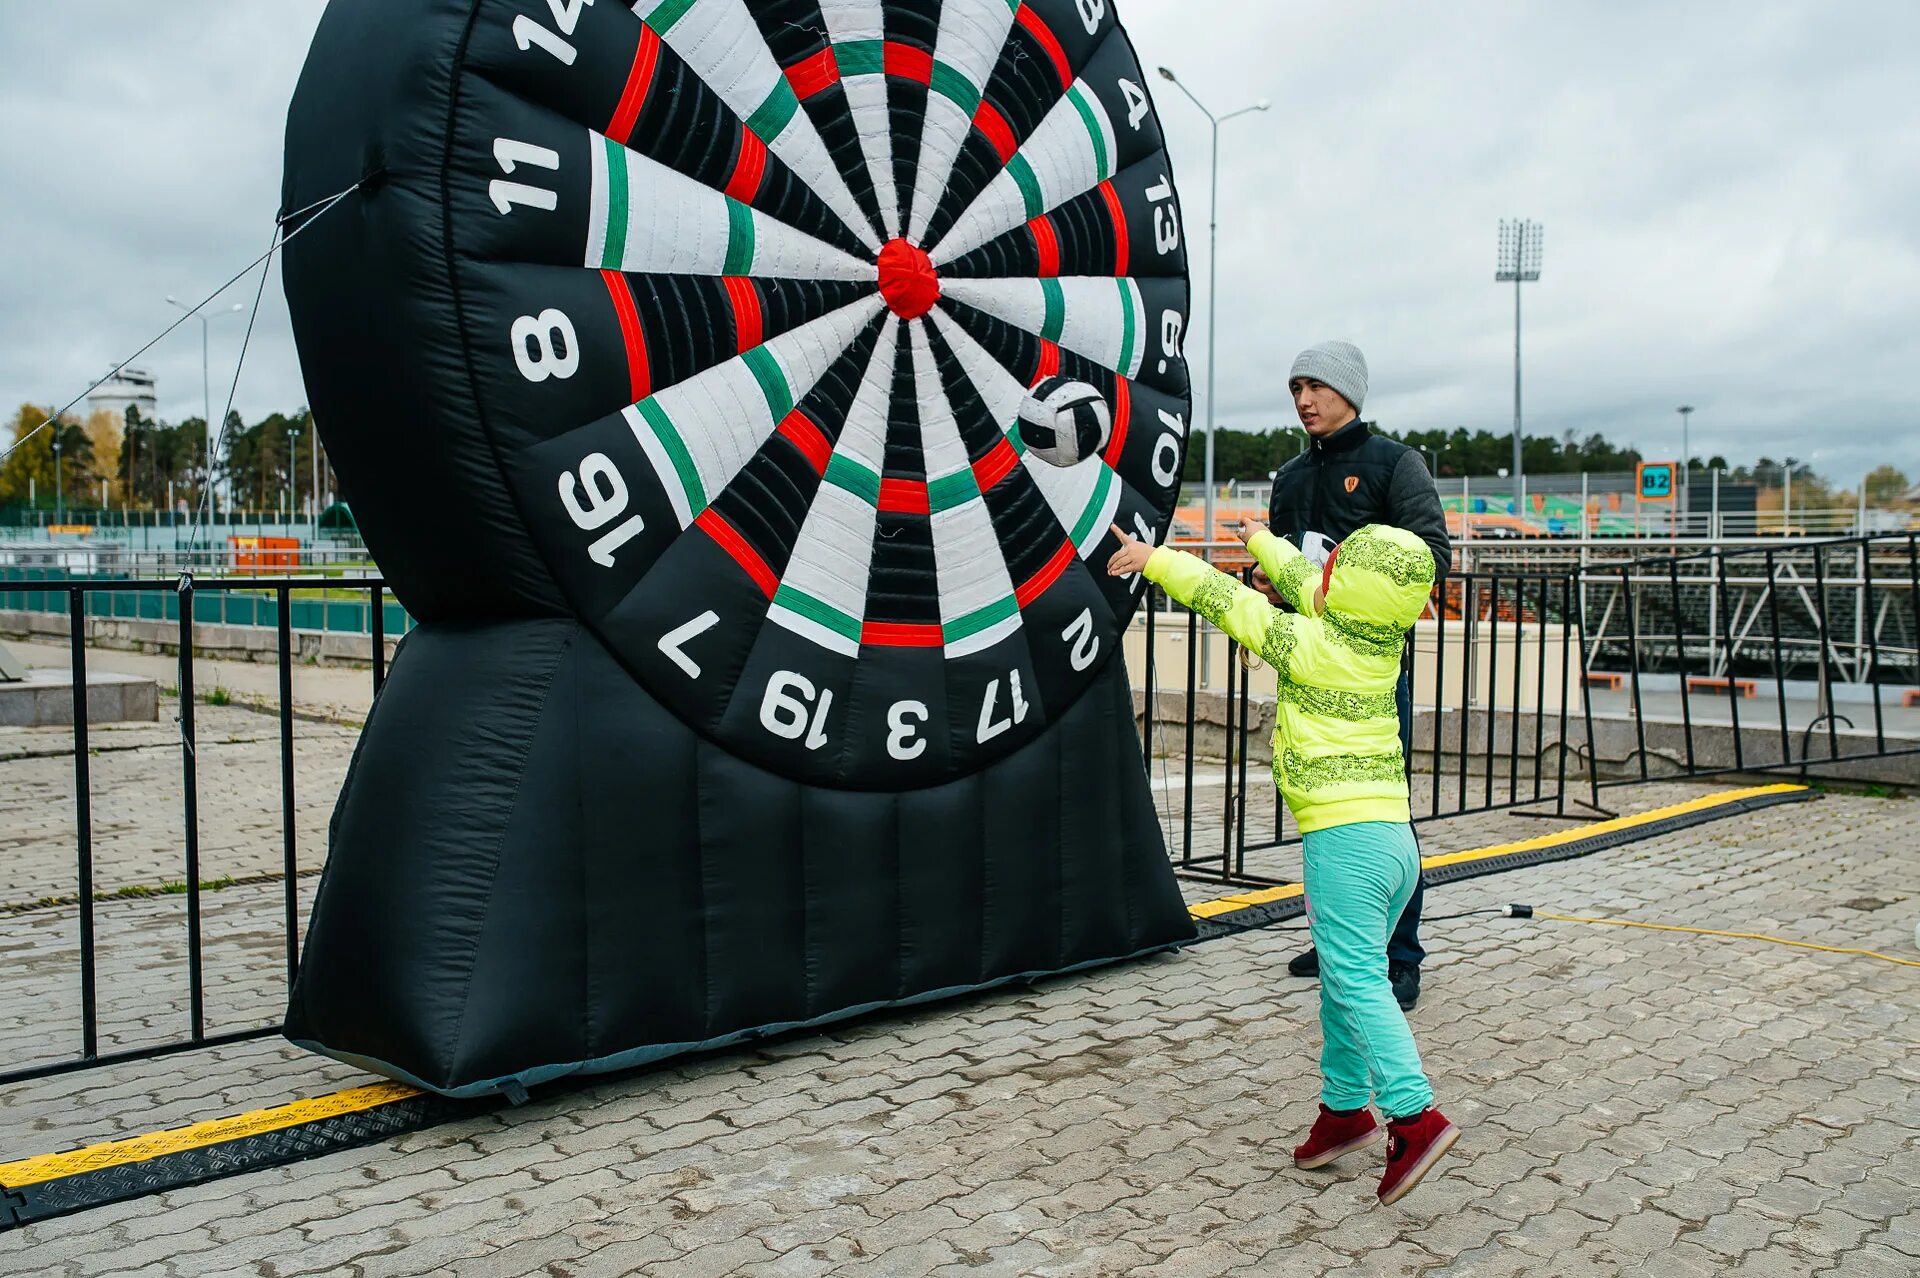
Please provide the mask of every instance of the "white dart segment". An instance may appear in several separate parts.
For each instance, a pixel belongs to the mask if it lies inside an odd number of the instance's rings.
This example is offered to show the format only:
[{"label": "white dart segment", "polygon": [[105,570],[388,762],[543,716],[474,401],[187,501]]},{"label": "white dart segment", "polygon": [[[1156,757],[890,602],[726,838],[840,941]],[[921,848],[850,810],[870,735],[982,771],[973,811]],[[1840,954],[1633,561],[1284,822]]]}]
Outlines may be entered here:
[{"label": "white dart segment", "polygon": [[623,411],[631,430],[655,469],[683,528],[689,525],[759,449],[797,401],[862,332],[881,308],[877,298],[867,298],[774,338],[747,353],[668,388]]},{"label": "white dart segment", "polygon": [[973,126],[973,116],[979,104],[981,89],[991,74],[1013,23],[1019,4],[1001,0],[948,0],[942,7],[935,55],[936,65],[949,69],[953,92],[930,94],[921,142],[920,164],[912,197],[907,233],[916,243],[923,242],[927,225],[952,172],[953,164]]},{"label": "white dart segment", "polygon": [[[889,114],[887,81],[879,66],[858,75],[843,64],[841,81],[880,209],[884,230],[889,239],[900,236],[901,213],[892,160],[892,122]],[[880,47],[886,35],[881,0],[820,0],[820,9],[832,43],[835,47]]]},{"label": "white dart segment", "polygon": [[935,265],[942,266],[1091,189],[1113,175],[1117,146],[1113,125],[1103,105],[1084,81],[1076,81],[1016,153],[1005,169],[991,181],[930,254]]},{"label": "white dart segment", "polygon": [[1021,622],[1013,584],[997,534],[975,479],[970,460],[924,335],[913,346],[913,369],[919,392],[920,425],[928,477],[930,517],[939,576],[939,604],[947,655],[956,657],[987,648],[1018,630]]},{"label": "white dart segment", "polygon": [[879,244],[816,131],[804,112],[741,0],[639,0],[632,7],[757,136],[840,217],[862,242],[877,251]]},{"label": "white dart segment", "polygon": [[1072,351],[1131,380],[1139,375],[1145,347],[1146,318],[1143,297],[1132,279],[1065,277],[1044,279],[951,280],[944,285],[944,294]]},{"label": "white dart segment", "polygon": [[879,475],[884,465],[887,424],[900,323],[890,318],[883,328],[816,497],[804,521],[791,560],[767,615],[772,621],[828,649],[849,656],[858,656],[876,524]]},{"label": "white dart segment", "polygon": [[594,132],[589,142],[592,160],[591,199],[584,266],[636,273],[753,276],[769,278],[863,280],[872,277],[872,266]]}]

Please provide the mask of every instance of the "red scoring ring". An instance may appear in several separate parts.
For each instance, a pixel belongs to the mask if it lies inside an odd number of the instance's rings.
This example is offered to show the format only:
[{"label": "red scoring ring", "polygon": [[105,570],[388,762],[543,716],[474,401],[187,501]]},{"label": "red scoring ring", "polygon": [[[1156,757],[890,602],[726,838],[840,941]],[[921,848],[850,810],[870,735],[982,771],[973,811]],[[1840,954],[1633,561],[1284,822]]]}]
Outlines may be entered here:
[{"label": "red scoring ring", "polygon": [[885,245],[878,258],[878,288],[891,310],[903,319],[916,319],[926,314],[939,299],[941,291],[938,275],[927,254],[904,239],[896,238]]}]

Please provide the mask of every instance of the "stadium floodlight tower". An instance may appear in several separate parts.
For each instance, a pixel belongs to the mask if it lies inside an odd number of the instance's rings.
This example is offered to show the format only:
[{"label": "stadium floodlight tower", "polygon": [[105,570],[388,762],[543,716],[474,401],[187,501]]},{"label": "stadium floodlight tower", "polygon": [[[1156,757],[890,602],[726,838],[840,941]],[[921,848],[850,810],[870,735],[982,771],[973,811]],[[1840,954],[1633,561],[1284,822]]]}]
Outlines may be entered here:
[{"label": "stadium floodlight tower", "polygon": [[1514,412],[1512,473],[1516,481],[1515,515],[1524,517],[1519,505],[1525,492],[1522,454],[1521,304],[1521,284],[1540,279],[1543,251],[1543,224],[1534,221],[1502,219],[1499,225],[1499,249],[1495,282],[1513,282],[1515,286],[1515,337]]}]

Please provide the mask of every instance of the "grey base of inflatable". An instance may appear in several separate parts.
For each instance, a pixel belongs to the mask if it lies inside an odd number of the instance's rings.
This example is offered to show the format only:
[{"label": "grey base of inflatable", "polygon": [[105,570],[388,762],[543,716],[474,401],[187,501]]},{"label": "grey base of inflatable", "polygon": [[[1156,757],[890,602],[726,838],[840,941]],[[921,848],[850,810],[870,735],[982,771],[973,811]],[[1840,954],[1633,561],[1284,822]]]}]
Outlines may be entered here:
[{"label": "grey base of inflatable", "polygon": [[738,760],[692,731],[650,697],[585,628],[569,620],[536,620],[473,626],[427,625],[407,637],[367,726],[332,821],[331,845],[285,1027],[293,1042],[448,1096],[507,1094],[569,1074],[629,1068],[664,1056],[1164,949],[1194,937],[1155,819],[1120,661],[1027,749],[977,774],[931,788],[898,793],[805,787]]}]

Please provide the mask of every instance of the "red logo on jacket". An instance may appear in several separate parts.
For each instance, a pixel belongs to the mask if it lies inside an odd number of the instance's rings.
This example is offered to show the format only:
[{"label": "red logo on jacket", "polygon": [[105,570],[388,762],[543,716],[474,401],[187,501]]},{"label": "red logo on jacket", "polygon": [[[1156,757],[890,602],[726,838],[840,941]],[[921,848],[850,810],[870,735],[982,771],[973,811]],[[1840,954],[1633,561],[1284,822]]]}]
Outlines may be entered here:
[{"label": "red logo on jacket", "polygon": [[1351,475],[1345,478],[1344,483],[1345,491],[1349,494],[1354,493],[1359,485],[1359,477]]}]

